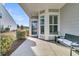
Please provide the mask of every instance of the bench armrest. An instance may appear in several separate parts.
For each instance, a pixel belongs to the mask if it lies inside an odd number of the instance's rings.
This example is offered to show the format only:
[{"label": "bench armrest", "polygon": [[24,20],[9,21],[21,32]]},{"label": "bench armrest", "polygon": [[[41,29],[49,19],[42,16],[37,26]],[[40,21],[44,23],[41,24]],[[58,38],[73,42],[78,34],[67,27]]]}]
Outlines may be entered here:
[{"label": "bench armrest", "polygon": [[58,36],[58,38],[64,39],[64,36]]}]

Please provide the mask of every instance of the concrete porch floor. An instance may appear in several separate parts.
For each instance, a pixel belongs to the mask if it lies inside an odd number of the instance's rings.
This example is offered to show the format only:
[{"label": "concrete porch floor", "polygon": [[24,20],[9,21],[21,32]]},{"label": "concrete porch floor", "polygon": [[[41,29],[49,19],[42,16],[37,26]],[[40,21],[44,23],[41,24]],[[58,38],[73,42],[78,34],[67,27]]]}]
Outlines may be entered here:
[{"label": "concrete porch floor", "polygon": [[[28,37],[15,51],[10,55],[13,56],[69,56],[70,54],[70,48],[62,46],[58,44],[47,42],[36,38]],[[78,55],[74,52],[73,51],[73,56],[77,56]]]}]

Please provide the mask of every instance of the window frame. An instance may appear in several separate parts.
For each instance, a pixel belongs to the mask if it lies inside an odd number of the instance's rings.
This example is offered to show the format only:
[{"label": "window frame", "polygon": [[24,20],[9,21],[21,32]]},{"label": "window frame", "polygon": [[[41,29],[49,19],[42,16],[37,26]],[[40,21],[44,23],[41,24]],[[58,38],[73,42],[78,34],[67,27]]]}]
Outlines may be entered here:
[{"label": "window frame", "polygon": [[32,35],[37,35],[37,30],[36,32],[37,29],[37,25],[35,28],[33,24],[39,23],[38,22],[38,21],[34,20],[35,21],[31,21],[31,25],[32,23],[31,28]]},{"label": "window frame", "polygon": [[[40,34],[45,34],[45,16],[43,15],[41,15],[40,18]],[[43,30],[43,32],[41,31],[41,27],[44,27]],[[43,19],[44,22],[42,24],[41,21]],[[42,17],[43,17],[44,18],[42,18]]]},{"label": "window frame", "polygon": [[[59,15],[51,15],[53,14],[49,15],[49,34],[52,35],[58,35],[58,30],[59,22],[58,24],[59,18],[58,20]],[[57,26],[57,33],[54,32],[54,29],[53,29],[51,34],[50,30],[51,31],[50,25],[51,26],[54,28],[54,26]],[[55,21],[54,17],[57,16],[57,24],[55,24],[54,19]],[[53,17],[52,22],[51,24],[50,21],[50,16],[52,16]]]}]

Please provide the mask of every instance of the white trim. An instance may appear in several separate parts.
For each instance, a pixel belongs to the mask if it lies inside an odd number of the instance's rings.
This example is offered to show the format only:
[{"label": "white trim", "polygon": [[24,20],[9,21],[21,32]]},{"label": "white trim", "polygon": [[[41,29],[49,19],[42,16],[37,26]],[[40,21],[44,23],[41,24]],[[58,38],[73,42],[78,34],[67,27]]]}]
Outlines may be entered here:
[{"label": "white trim", "polygon": [[[44,26],[44,34],[42,34],[43,36],[45,33],[45,15],[42,15],[38,17],[44,16],[44,24],[42,25],[41,23],[40,25],[40,29],[41,29],[41,26]],[[41,33],[41,31],[42,30],[40,30],[40,35]],[[41,18],[40,19],[41,21]]]},{"label": "white trim", "polygon": [[[58,33],[60,30],[60,12],[48,12],[48,8],[47,10],[46,8],[45,13],[40,14],[39,12],[39,19],[38,17],[39,22],[38,20],[39,24],[38,22],[39,26],[39,32],[38,36],[40,39],[40,36],[45,36],[45,40],[48,40],[49,38],[49,36],[54,36],[58,36],[59,32],[57,35],[55,34],[49,34],[49,15],[58,15]],[[45,21],[44,19],[45,22],[44,25],[44,34],[41,34],[40,31],[40,16],[44,16],[45,17]]]},{"label": "white trim", "polygon": [[[37,32],[37,35],[36,34],[35,35],[32,34],[32,21],[37,21],[38,22],[38,19],[30,19],[30,36],[38,36],[38,32]],[[37,26],[39,26],[37,25]],[[38,30],[37,31],[38,31]]]},{"label": "white trim", "polygon": [[[57,13],[58,12],[54,13],[49,13],[48,16],[51,15],[58,15],[58,25],[57,23],[58,27],[58,33],[60,30],[60,16],[59,12]],[[49,36],[52,35],[53,36],[54,35],[58,35],[60,33],[56,34],[49,34]],[[49,18],[48,19],[49,21]]]},{"label": "white trim", "polygon": [[59,17],[58,23],[59,21],[58,26],[59,24],[58,29],[59,27],[58,32],[59,32],[58,35],[60,35],[60,8],[59,11],[59,15],[58,19]]},{"label": "white trim", "polygon": [[[39,31],[38,38],[42,38],[39,36],[45,36],[45,22],[46,14],[45,16],[46,11],[45,9],[45,13],[40,14],[39,12],[38,20],[39,24],[38,22],[39,26],[38,24],[39,28]],[[44,16],[44,34],[41,34],[40,25],[40,16]]]},{"label": "white trim", "polygon": [[[58,15],[58,31],[60,31],[60,12],[48,12],[48,9],[45,9],[45,13],[40,14],[39,12],[38,15],[38,20],[37,18],[38,22],[38,38],[40,38],[44,37],[45,40],[49,40],[49,36],[53,36],[51,37],[55,36],[58,36],[59,32],[58,34],[49,34],[49,15]],[[40,30],[41,32],[40,27],[40,16],[44,16],[44,34],[41,34],[41,33]]]}]

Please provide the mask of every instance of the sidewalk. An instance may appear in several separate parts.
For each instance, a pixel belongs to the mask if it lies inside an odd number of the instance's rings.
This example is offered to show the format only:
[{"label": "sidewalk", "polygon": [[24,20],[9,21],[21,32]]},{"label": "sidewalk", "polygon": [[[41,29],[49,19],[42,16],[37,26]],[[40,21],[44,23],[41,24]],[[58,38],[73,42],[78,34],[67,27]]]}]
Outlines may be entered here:
[{"label": "sidewalk", "polygon": [[[29,37],[19,46],[20,47],[16,49],[11,55],[12,56],[69,56],[70,54],[70,48],[65,47],[57,44],[44,41],[36,38]],[[74,51],[73,54],[75,57],[77,55]]]}]

